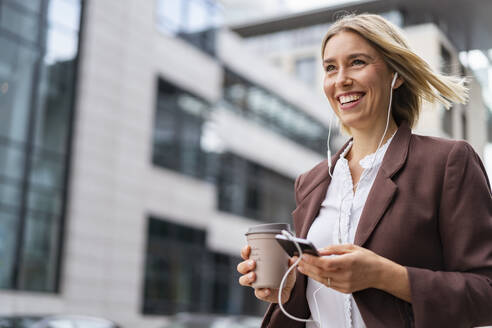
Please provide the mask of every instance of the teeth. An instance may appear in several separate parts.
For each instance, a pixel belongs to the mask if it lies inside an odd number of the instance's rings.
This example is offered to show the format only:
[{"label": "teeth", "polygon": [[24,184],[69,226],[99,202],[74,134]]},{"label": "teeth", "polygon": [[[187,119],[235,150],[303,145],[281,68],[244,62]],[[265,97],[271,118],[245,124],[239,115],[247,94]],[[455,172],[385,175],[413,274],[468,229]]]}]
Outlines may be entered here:
[{"label": "teeth", "polygon": [[339,97],[339,101],[342,105],[343,104],[357,100],[361,98],[361,95],[359,94],[355,95],[355,94],[346,96],[341,96]]}]

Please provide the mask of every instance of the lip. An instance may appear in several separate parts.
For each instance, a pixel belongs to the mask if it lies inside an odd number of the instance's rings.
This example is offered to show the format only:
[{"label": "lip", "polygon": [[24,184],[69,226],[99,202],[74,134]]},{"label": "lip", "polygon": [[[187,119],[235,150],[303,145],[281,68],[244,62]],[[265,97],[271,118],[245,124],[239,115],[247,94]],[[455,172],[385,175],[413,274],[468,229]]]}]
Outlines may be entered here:
[{"label": "lip", "polygon": [[[348,92],[340,94],[337,95],[336,98],[339,105],[342,110],[345,110],[350,109],[358,105],[362,100],[365,95],[365,93],[363,92],[357,92],[351,91],[353,92]],[[349,96],[351,95],[361,95],[361,97],[357,100],[349,103],[343,104],[341,104],[339,99],[343,96]]]}]

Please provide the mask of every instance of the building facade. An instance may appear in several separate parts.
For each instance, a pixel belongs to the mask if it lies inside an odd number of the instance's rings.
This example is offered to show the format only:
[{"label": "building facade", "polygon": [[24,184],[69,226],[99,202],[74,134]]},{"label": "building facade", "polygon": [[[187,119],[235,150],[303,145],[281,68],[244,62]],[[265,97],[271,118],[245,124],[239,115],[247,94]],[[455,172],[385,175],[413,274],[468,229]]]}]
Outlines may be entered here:
[{"label": "building facade", "polygon": [[112,0],[99,1],[45,0],[34,3],[10,0],[0,0],[0,7],[0,171],[0,256],[0,315],[68,313],[102,316],[116,321],[127,327],[159,327],[172,314],[180,312],[199,312],[259,315],[265,307],[253,297],[251,290],[238,286],[236,269],[240,249],[246,242],[244,234],[249,226],[266,222],[291,222],[290,212],[294,209],[293,182],[297,175],[311,167],[325,156],[329,106],[322,96],[271,65],[247,49],[240,38],[226,29],[218,29],[219,15],[214,2],[205,0],[160,1]]}]

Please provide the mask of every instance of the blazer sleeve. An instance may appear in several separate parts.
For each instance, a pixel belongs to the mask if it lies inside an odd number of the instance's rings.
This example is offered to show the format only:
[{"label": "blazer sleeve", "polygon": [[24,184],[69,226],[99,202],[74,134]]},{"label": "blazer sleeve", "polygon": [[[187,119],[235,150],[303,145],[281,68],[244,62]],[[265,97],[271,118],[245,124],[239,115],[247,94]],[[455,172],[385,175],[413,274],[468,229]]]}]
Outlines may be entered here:
[{"label": "blazer sleeve", "polygon": [[433,271],[421,268],[407,267],[408,271],[412,298],[412,305],[416,327],[437,327],[436,323],[441,327],[468,327],[492,324],[492,199],[490,185],[483,165],[471,146],[464,142],[457,142],[452,148],[447,158],[440,204],[438,210],[438,226],[443,252],[443,271]]}]

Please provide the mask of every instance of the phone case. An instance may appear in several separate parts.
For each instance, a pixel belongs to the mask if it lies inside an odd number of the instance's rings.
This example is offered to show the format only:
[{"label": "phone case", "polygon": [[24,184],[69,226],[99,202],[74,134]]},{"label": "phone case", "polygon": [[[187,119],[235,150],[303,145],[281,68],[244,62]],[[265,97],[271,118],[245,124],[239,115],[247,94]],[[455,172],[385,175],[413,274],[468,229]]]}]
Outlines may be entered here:
[{"label": "phone case", "polygon": [[[294,256],[298,256],[298,250],[294,242],[288,239],[282,235],[277,235],[276,238],[277,241],[290,257]],[[296,242],[297,241],[303,253],[310,254],[310,255],[319,256],[319,254],[317,250],[312,243],[304,239],[296,238]]]}]

